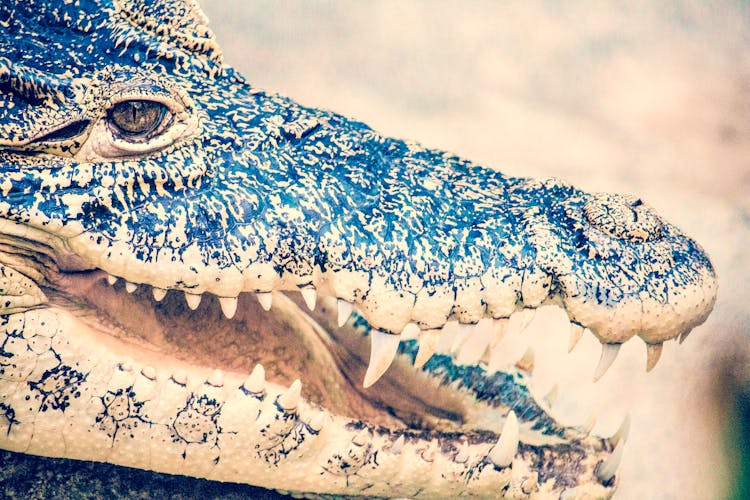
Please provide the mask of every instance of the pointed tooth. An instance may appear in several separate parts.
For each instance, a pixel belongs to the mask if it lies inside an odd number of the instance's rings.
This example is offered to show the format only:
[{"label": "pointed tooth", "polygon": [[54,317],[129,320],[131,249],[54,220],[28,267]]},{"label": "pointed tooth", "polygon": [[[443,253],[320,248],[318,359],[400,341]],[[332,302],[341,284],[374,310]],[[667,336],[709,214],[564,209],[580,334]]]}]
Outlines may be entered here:
[{"label": "pointed tooth", "polygon": [[621,462],[624,448],[624,440],[622,440],[616,445],[612,454],[604,461],[600,464],[596,471],[596,475],[600,482],[604,484],[609,482],[614,477]]},{"label": "pointed tooth", "polygon": [[402,340],[410,340],[418,338],[421,331],[419,327],[416,323],[408,323],[404,328],[401,334]]},{"label": "pointed tooth", "polygon": [[404,446],[405,442],[405,438],[403,434],[402,433],[391,446],[390,448],[390,452],[395,454],[399,454],[402,450]]},{"label": "pointed tooth", "polygon": [[455,341],[460,335],[460,331],[459,324],[455,321],[449,321],[444,324],[440,330],[441,332],[438,343],[436,347],[436,352],[440,354],[449,354],[452,347]]},{"label": "pointed tooth", "polygon": [[693,330],[688,330],[683,332],[682,332],[679,337],[679,341],[678,341],[680,345],[686,340],[692,331]]},{"label": "pointed tooth", "polygon": [[543,399],[549,407],[552,407],[557,399],[559,390],[559,385],[555,384],[548,392]]},{"label": "pointed tooth", "polygon": [[312,431],[316,432],[320,432],[324,425],[326,416],[324,412],[320,411],[315,414],[310,420],[307,425]]},{"label": "pointed tooth", "polygon": [[167,292],[167,290],[161,288],[153,287],[152,290],[152,294],[155,301],[160,302],[166,296]]},{"label": "pointed tooth", "polygon": [[310,311],[314,311],[316,306],[317,296],[317,291],[313,288],[302,288],[300,291],[303,299],[307,307]]},{"label": "pointed tooth", "polygon": [[516,362],[516,367],[529,373],[529,374],[533,373],[535,360],[535,355],[534,351],[532,347],[528,347],[526,351],[522,357]]},{"label": "pointed tooth", "polygon": [[611,436],[609,440],[612,445],[615,446],[621,441],[626,442],[629,434],[631,420],[629,412],[624,418],[620,426],[616,432]]},{"label": "pointed tooth", "polygon": [[599,380],[606,372],[615,360],[622,344],[616,343],[603,343],[601,355],[599,362],[595,370],[593,380],[595,382]]},{"label": "pointed tooth", "polygon": [[219,297],[219,302],[223,313],[227,319],[233,318],[236,313],[238,302],[238,297]]},{"label": "pointed tooth", "polygon": [[536,314],[536,309],[525,308],[520,310],[513,313],[511,317],[515,317],[519,318],[518,329],[518,333],[523,333],[533,320]]},{"label": "pointed tooth", "polygon": [[134,283],[127,281],[126,280],[125,287],[126,291],[131,294],[137,289],[138,285]]},{"label": "pointed tooth", "polygon": [[476,333],[476,324],[470,324],[458,323],[458,333],[450,349],[450,353],[455,356],[461,349],[466,342]]},{"label": "pointed tooth", "polygon": [[108,274],[107,279],[107,281],[109,285],[113,285],[117,282],[118,278],[117,277],[110,274]]},{"label": "pointed tooth", "polygon": [[256,296],[261,306],[265,311],[269,311],[271,309],[272,305],[273,296],[271,292],[257,292]]},{"label": "pointed tooth", "polygon": [[373,385],[385,372],[391,364],[396,354],[400,340],[400,336],[388,334],[374,328],[370,333],[371,343],[371,348],[369,364],[364,378],[363,387],[367,388]]},{"label": "pointed tooth", "polygon": [[511,410],[507,416],[501,435],[498,441],[488,453],[488,457],[497,467],[505,467],[510,466],[518,449],[519,435],[519,424],[515,412]]},{"label": "pointed tooth", "polygon": [[260,364],[256,364],[256,365],[251,373],[243,384],[242,387],[248,392],[254,394],[259,394],[264,392],[265,386],[265,372],[264,367]]},{"label": "pointed tooth", "polygon": [[184,294],[186,302],[188,306],[191,310],[196,310],[200,304],[202,298],[202,294],[193,294],[185,292]]},{"label": "pointed tooth", "polygon": [[424,330],[419,335],[419,348],[414,363],[414,367],[417,369],[421,369],[433,355],[439,342],[440,330]]},{"label": "pointed tooth", "polygon": [[351,315],[353,311],[353,304],[349,302],[342,299],[338,299],[337,303],[338,313],[338,326],[343,327],[346,323]]},{"label": "pointed tooth", "polygon": [[573,349],[574,349],[581,338],[584,332],[585,328],[577,323],[570,322],[570,338],[568,348],[568,353],[571,353]]},{"label": "pointed tooth", "polygon": [[493,320],[493,338],[489,346],[494,349],[495,346],[501,342],[505,335],[508,324],[508,318],[501,318]]},{"label": "pointed tooth", "polygon": [[370,432],[368,428],[364,426],[352,439],[352,443],[357,446],[363,446],[369,442],[370,438]]},{"label": "pointed tooth", "polygon": [[580,428],[582,433],[587,436],[590,434],[593,429],[595,425],[597,420],[595,415],[590,415],[584,423]]},{"label": "pointed tooth", "polygon": [[302,384],[300,380],[296,379],[287,390],[278,397],[277,404],[284,410],[288,412],[294,411],[297,407],[300,401]]},{"label": "pointed tooth", "polygon": [[663,348],[663,344],[647,344],[647,358],[646,371],[649,372],[655,367],[659,360],[661,356]]},{"label": "pointed tooth", "polygon": [[467,337],[460,350],[456,355],[454,360],[454,364],[464,366],[466,365],[473,366],[479,362],[487,348],[490,338],[489,332],[487,332],[482,328],[484,324],[480,322],[480,326],[475,327],[473,334]]}]

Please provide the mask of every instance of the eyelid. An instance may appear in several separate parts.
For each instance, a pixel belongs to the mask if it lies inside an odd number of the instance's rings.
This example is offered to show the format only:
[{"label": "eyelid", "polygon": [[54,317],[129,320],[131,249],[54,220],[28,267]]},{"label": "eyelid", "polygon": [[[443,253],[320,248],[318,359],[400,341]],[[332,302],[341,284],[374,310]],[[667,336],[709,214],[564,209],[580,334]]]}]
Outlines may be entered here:
[{"label": "eyelid", "polygon": [[129,101],[153,101],[164,105],[168,111],[175,115],[180,115],[186,112],[185,105],[172,95],[167,93],[144,93],[140,91],[131,91],[117,94],[112,96],[107,107],[107,112],[119,103]]},{"label": "eyelid", "polygon": [[[192,99],[184,90],[172,87],[163,87],[141,82],[135,84],[127,82],[110,85],[104,102],[99,104],[101,112],[90,129],[88,136],[74,157],[82,161],[103,161],[151,154],[184,141],[197,134],[200,129],[200,122]],[[109,113],[115,105],[126,101],[150,101],[158,103],[165,107],[163,120],[155,134],[144,137],[130,138],[118,135],[109,119]]]}]

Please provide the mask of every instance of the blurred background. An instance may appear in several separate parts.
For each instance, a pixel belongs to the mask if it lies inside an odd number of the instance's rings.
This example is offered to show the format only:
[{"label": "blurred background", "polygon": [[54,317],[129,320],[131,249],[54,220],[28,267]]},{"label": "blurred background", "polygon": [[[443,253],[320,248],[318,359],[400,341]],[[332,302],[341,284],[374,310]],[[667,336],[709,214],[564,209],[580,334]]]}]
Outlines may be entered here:
[{"label": "blurred background", "polygon": [[[327,108],[365,122],[386,135],[414,139],[518,176],[557,176],[589,191],[635,192],[707,248],[720,276],[719,298],[712,316],[681,345],[666,343],[660,363],[651,374],[645,374],[645,348],[638,340],[626,343],[612,369],[595,385],[590,380],[599,355],[598,342],[586,335],[574,352],[567,355],[567,331],[558,311],[543,310],[523,335],[505,340],[509,360],[520,356],[529,344],[537,349],[534,390],[543,395],[556,381],[561,386],[554,415],[566,424],[580,424],[591,415],[598,417],[594,432],[605,436],[613,433],[626,413],[631,413],[632,427],[619,476],[620,488],[615,498],[701,499],[750,498],[748,458],[750,427],[750,115],[750,3],[743,1],[580,1],[571,6],[558,1],[461,2],[456,0],[365,1],[201,0],[229,64],[238,68],[254,85],[292,97],[306,105]],[[244,487],[160,475],[103,465],[81,464],[15,456],[13,469],[8,467],[10,454],[1,454],[0,483],[12,497],[259,497],[273,495]]]}]

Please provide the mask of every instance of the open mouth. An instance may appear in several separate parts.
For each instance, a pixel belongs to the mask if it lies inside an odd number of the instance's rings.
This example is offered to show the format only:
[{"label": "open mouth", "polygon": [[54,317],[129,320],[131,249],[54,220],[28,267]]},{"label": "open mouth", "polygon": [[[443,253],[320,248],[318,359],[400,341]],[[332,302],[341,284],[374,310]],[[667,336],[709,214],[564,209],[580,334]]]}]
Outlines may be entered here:
[{"label": "open mouth", "polygon": [[[210,418],[212,405],[238,391],[255,403],[242,411],[260,420],[270,411],[280,414],[285,425],[271,424],[255,453],[265,461],[278,462],[304,448],[305,440],[336,438],[347,452],[334,454],[323,465],[324,472],[351,483],[389,456],[441,468],[459,484],[479,487],[493,481],[497,492],[577,491],[612,492],[629,422],[610,438],[592,437],[588,426],[568,427],[558,424],[549,412],[553,396],[537,401],[528,390],[534,355],[522,357],[515,365],[502,365],[496,360],[509,319],[485,319],[472,326],[451,321],[440,331],[408,327],[400,336],[388,335],[385,347],[374,336],[387,335],[372,329],[355,308],[330,297],[291,292],[267,294],[245,292],[230,301],[207,293],[196,295],[132,283],[100,271],[48,272],[45,292],[51,309],[68,317],[76,333],[67,342],[100,345],[92,351],[117,356],[116,368],[137,378],[125,391],[109,391],[95,420],[117,441],[134,422],[151,422],[136,387],[138,378],[183,388],[195,401],[198,394],[207,395],[195,421],[181,431],[176,421],[172,423],[173,445],[184,457],[197,443],[214,441],[217,461],[228,446],[218,444],[231,430]],[[362,381],[372,376],[373,364],[379,376],[364,389]],[[575,342],[584,330],[574,325],[571,342]]]}]

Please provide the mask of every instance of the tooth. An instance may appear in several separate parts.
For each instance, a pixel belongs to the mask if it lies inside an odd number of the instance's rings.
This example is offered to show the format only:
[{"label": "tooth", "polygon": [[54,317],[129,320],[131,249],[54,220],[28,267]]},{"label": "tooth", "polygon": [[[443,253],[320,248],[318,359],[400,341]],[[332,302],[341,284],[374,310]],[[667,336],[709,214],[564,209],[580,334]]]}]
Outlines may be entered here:
[{"label": "tooth", "polygon": [[353,311],[353,304],[349,302],[342,299],[338,299],[337,303],[338,309],[338,326],[343,327],[351,315]]},{"label": "tooth", "polygon": [[481,327],[476,327],[474,333],[468,337],[455,357],[454,363],[458,365],[468,365],[472,366],[477,364],[486,350],[491,337],[485,333],[488,333]]},{"label": "tooth", "polygon": [[284,410],[290,413],[296,409],[299,403],[302,385],[300,380],[296,379],[287,390],[278,397],[277,404]]},{"label": "tooth", "polygon": [[216,387],[222,387],[224,383],[224,372],[216,368],[209,376],[206,380],[206,384]]},{"label": "tooth", "polygon": [[418,369],[422,368],[427,361],[432,357],[437,347],[439,341],[440,331],[438,330],[424,330],[419,335],[419,348],[414,363],[414,367]]},{"label": "tooth", "polygon": [[508,414],[500,437],[497,442],[489,452],[488,457],[497,467],[506,467],[511,464],[517,451],[519,439],[519,424],[515,412],[511,410]]},{"label": "tooth", "polygon": [[615,447],[613,452],[606,460],[601,463],[596,472],[596,475],[600,482],[604,484],[609,482],[614,476],[621,462],[624,448],[624,440],[621,440]]},{"label": "tooth", "polygon": [[317,294],[316,290],[313,288],[304,288],[300,290],[303,299],[307,307],[310,311],[314,311],[316,306]]},{"label": "tooth", "polygon": [[455,321],[447,321],[440,330],[441,332],[438,343],[436,347],[436,352],[443,354],[448,354],[450,351],[456,340],[460,335],[460,331],[459,324]]},{"label": "tooth", "polygon": [[529,325],[533,320],[536,313],[536,309],[525,308],[515,312],[511,315],[516,317],[519,319],[518,328],[518,333],[523,333]]},{"label": "tooth", "polygon": [[419,327],[416,323],[408,323],[404,328],[401,334],[402,340],[412,340],[418,338],[421,331]]},{"label": "tooth", "polygon": [[222,311],[226,318],[230,319],[233,318],[236,313],[237,308],[238,304],[238,297],[219,297],[219,300]]},{"label": "tooth", "polygon": [[167,292],[167,290],[160,288],[154,287],[152,288],[152,292],[154,299],[158,302],[160,302],[166,296]]},{"label": "tooth", "polygon": [[615,360],[622,344],[616,343],[603,343],[601,355],[599,362],[595,370],[593,380],[595,382],[599,380],[606,372]]},{"label": "tooth", "polygon": [[128,293],[132,293],[137,289],[138,285],[134,283],[126,281],[125,286],[125,288]]},{"label": "tooth", "polygon": [[568,349],[568,353],[572,352],[581,338],[584,332],[585,328],[577,323],[570,322],[570,337]]},{"label": "tooth", "polygon": [[391,446],[390,448],[390,452],[394,454],[399,454],[403,448],[403,447],[405,443],[405,438],[403,434],[402,433]]},{"label": "tooth", "polygon": [[400,336],[388,334],[374,328],[370,333],[371,341],[371,348],[369,364],[364,378],[363,387],[367,388],[373,385],[385,372],[391,364],[396,354],[400,340]]},{"label": "tooth", "polygon": [[679,341],[678,341],[680,345],[686,340],[692,331],[693,330],[688,330],[683,332],[682,332],[679,337]]},{"label": "tooth", "polygon": [[352,439],[352,443],[357,446],[364,446],[370,439],[370,432],[368,428],[364,426]]},{"label": "tooth", "polygon": [[585,435],[589,435],[593,429],[597,421],[596,416],[592,415],[591,414],[580,428],[582,433]]},{"label": "tooth", "polygon": [[493,339],[489,345],[493,350],[495,346],[501,342],[505,335],[509,319],[505,318],[501,318],[493,320],[493,330],[494,334]]},{"label": "tooth", "polygon": [[535,356],[533,348],[529,347],[521,358],[517,361],[515,365],[516,367],[529,373],[529,374],[533,373],[534,367]]},{"label": "tooth", "polygon": [[646,371],[649,372],[655,367],[659,360],[661,356],[663,348],[663,344],[647,344],[647,360]]},{"label": "tooth", "polygon": [[609,440],[612,445],[615,446],[621,441],[626,442],[629,434],[630,426],[630,414],[628,413],[624,418],[620,426],[616,432],[611,436]]},{"label": "tooth", "polygon": [[321,411],[318,412],[312,417],[307,425],[314,432],[320,432],[325,422],[325,413]]},{"label": "tooth", "polygon": [[264,392],[265,384],[265,372],[264,367],[260,364],[256,364],[253,370],[244,383],[242,387],[248,392],[254,394],[259,394]]},{"label": "tooth", "polygon": [[468,324],[458,323],[458,333],[455,338],[450,349],[450,353],[454,355],[458,353],[466,342],[473,336],[476,334],[476,324]]},{"label": "tooth", "polygon": [[112,275],[108,275],[107,277],[107,281],[109,285],[113,285],[117,282],[118,278],[117,277]]},{"label": "tooth", "polygon": [[273,297],[271,292],[257,292],[256,295],[261,306],[265,311],[271,310]]},{"label": "tooth", "polygon": [[549,407],[552,407],[555,402],[556,401],[558,396],[559,388],[558,384],[555,384],[550,390],[544,397],[543,399]]},{"label": "tooth", "polygon": [[202,294],[192,294],[185,292],[185,299],[189,308],[193,310],[197,309],[202,299]]}]

